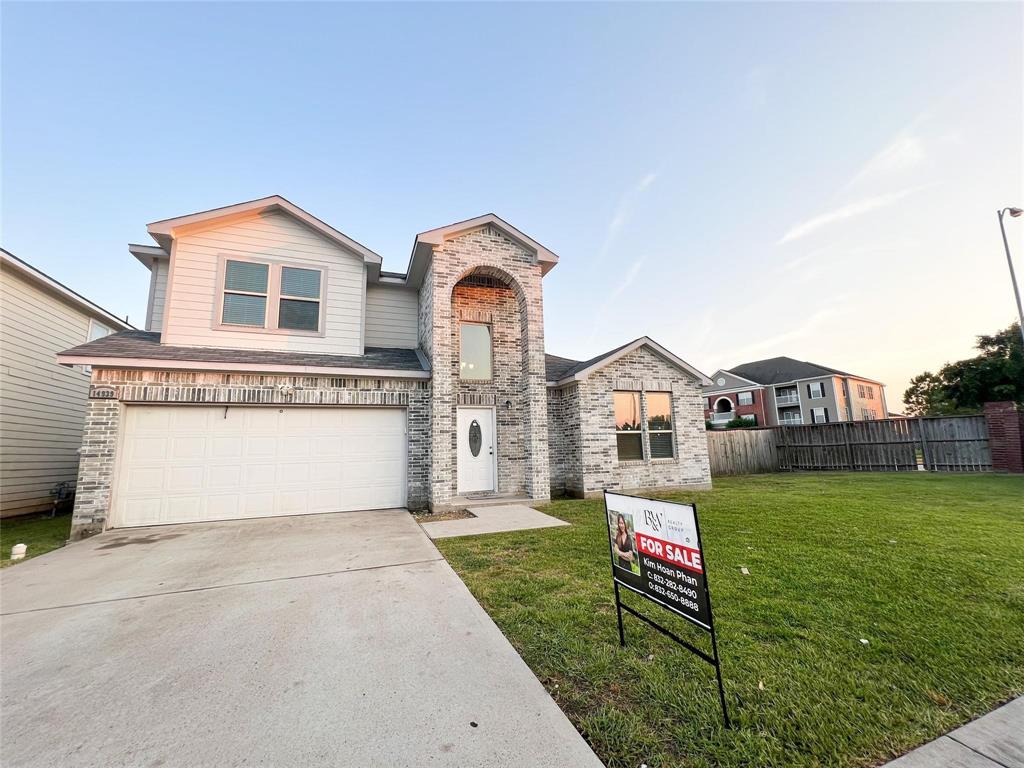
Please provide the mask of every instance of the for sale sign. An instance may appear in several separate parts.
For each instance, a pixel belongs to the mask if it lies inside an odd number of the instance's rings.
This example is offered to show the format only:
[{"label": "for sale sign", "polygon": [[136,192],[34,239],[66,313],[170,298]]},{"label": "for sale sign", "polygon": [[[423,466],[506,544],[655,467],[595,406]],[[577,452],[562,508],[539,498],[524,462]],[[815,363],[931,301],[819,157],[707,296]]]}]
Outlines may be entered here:
[{"label": "for sale sign", "polygon": [[638,593],[705,629],[712,629],[701,543],[695,506],[642,498],[606,492],[605,497],[613,575],[617,583]]}]

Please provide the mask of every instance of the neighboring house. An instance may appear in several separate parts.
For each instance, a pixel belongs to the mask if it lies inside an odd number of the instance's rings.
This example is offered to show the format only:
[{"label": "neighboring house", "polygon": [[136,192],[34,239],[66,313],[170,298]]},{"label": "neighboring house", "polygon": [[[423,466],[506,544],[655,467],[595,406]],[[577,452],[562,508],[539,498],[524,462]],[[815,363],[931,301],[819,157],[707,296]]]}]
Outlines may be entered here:
[{"label": "neighboring house", "polygon": [[450,509],[490,499],[546,500],[554,493],[594,494],[601,490],[710,485],[706,440],[700,418],[703,375],[646,337],[585,363],[544,355],[542,279],[559,261],[555,254],[493,214],[420,233],[404,273],[383,272],[379,255],[278,196],[153,223],[147,228],[157,245],[128,248],[152,273],[146,331],[120,333],[64,352],[58,358],[64,365],[91,365],[93,378],[80,476],[82,485],[73,522],[74,538],[115,527],[394,507]]},{"label": "neighboring house", "polygon": [[886,417],[887,410],[883,383],[813,363],[780,356],[717,371],[712,377],[713,383],[703,389],[705,417],[715,427],[720,427],[736,417],[742,417],[764,426],[874,420]]},{"label": "neighboring house", "polygon": [[90,377],[88,369],[59,366],[54,356],[63,349],[133,327],[5,250],[0,249],[0,426],[0,516],[6,517],[53,508],[52,492],[60,482],[73,489],[77,477]]}]

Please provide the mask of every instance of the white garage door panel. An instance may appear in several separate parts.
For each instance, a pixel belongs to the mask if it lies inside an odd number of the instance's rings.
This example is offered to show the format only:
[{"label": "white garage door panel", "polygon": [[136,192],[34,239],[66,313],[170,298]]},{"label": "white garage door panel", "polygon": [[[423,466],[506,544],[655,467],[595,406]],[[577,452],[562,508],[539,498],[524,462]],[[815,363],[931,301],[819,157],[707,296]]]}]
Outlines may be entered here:
[{"label": "white garage door panel", "polygon": [[111,525],[121,527],[396,507],[406,504],[406,418],[404,409],[323,408],[127,406]]}]

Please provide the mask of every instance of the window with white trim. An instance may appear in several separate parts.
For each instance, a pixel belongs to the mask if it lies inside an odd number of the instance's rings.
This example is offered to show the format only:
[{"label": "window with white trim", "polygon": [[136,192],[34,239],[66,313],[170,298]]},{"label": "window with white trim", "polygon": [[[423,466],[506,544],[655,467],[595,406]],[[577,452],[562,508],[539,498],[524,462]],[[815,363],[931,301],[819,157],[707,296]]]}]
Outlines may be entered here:
[{"label": "window with white trim", "polygon": [[220,322],[224,326],[235,326],[273,330],[319,333],[322,329],[323,269],[311,267],[301,267],[233,259],[224,259],[223,294]]},{"label": "window with white trim", "polygon": [[871,409],[865,408],[862,411],[862,420],[868,421],[877,419],[877,415],[875,411]]},{"label": "window with white trim", "polygon": [[867,399],[872,400],[874,399],[874,390],[873,386],[868,386],[866,387]]},{"label": "window with white trim", "polygon": [[748,391],[749,392],[742,392],[738,393],[738,405],[744,406],[748,406],[753,404],[753,393]]},{"label": "window with white trim", "polygon": [[643,452],[641,405],[640,404],[640,391],[613,391],[613,397],[618,461],[642,461],[644,457]]},{"label": "window with white trim", "polygon": [[865,385],[859,383],[857,386],[858,397],[862,398],[862,399],[866,397]]},{"label": "window with white trim", "polygon": [[811,408],[812,422],[815,423],[828,423],[829,421],[827,407]]},{"label": "window with white trim", "polygon": [[672,423],[672,411],[671,392],[645,392],[647,415],[648,440],[651,459],[674,458]]},{"label": "window with white trim", "polygon": [[825,388],[823,382],[815,382],[807,385],[808,397],[811,399],[821,399],[825,397]]}]

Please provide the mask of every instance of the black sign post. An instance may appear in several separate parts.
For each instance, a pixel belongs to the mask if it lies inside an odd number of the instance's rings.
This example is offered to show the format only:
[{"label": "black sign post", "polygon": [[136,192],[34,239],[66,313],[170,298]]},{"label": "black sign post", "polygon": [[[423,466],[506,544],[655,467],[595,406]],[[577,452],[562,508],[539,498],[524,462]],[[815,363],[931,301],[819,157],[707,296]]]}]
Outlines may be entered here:
[{"label": "black sign post", "polygon": [[[620,645],[626,646],[622,612],[626,611],[689,650],[715,668],[725,727],[730,727],[708,585],[696,506],[631,496],[605,491],[604,495]],[[635,592],[711,634],[712,654],[708,654],[621,601],[620,586]]]}]

